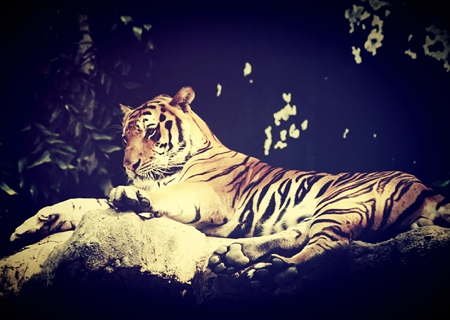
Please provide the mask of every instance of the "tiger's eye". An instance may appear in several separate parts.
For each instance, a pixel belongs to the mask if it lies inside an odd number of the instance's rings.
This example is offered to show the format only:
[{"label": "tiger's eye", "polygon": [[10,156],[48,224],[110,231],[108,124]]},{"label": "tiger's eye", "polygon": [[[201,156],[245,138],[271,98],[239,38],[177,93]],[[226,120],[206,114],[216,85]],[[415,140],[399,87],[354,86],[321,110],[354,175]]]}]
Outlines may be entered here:
[{"label": "tiger's eye", "polygon": [[148,139],[155,135],[156,131],[156,128],[148,128],[145,135],[145,138]]}]

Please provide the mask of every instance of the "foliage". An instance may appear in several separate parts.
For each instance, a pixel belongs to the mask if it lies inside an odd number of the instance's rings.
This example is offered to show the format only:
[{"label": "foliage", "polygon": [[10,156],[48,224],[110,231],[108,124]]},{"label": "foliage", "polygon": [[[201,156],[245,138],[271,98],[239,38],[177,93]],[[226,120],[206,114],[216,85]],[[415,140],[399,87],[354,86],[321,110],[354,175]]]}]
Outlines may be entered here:
[{"label": "foliage", "polygon": [[[10,196],[27,194],[40,206],[63,200],[70,197],[91,197],[102,196],[108,191],[112,178],[120,169],[120,163],[111,163],[111,159],[120,149],[118,137],[120,113],[118,97],[127,91],[131,92],[142,87],[146,77],[149,77],[149,52],[154,47],[149,37],[150,25],[135,23],[131,17],[114,15],[106,18],[93,14],[88,16],[89,21],[80,19],[80,15],[72,10],[69,14],[58,11],[53,20],[49,21],[45,33],[41,35],[39,41],[40,45],[34,53],[39,57],[39,65],[33,76],[34,99],[29,110],[29,117],[18,133],[20,144],[19,158],[17,160],[17,170],[0,168],[0,189]],[[120,50],[124,42],[133,48],[133,55],[127,54],[126,50]],[[136,79],[136,72],[141,73],[145,70],[145,77]],[[111,23],[109,28],[104,27],[104,19]],[[142,68],[142,61],[147,61],[147,67]],[[119,50],[110,50],[113,46]],[[96,20],[103,20],[100,25]]]}]

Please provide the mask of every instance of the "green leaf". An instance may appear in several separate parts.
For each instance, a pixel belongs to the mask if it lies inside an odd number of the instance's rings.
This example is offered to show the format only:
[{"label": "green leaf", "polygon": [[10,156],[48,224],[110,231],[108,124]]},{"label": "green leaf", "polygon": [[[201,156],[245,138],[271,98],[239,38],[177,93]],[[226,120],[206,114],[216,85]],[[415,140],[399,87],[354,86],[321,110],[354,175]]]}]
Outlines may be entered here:
[{"label": "green leaf", "polygon": [[143,86],[140,84],[135,82],[127,81],[123,81],[123,86],[127,89],[135,89],[140,88]]},{"label": "green leaf", "polygon": [[112,82],[112,78],[108,76],[106,79],[105,90],[107,95],[110,91],[110,90]]},{"label": "green leaf", "polygon": [[58,145],[58,149],[60,150],[63,149],[71,153],[71,154],[76,153],[75,147],[74,149],[71,145],[65,144],[63,145]]},{"label": "green leaf", "polygon": [[57,118],[58,118],[61,112],[61,110],[62,109],[58,108],[56,109],[55,109],[51,116],[50,120],[48,121],[51,123]]},{"label": "green leaf", "polygon": [[122,64],[122,60],[118,59],[120,60],[117,60],[114,64],[114,68],[117,68]]},{"label": "green leaf", "polygon": [[50,138],[46,138],[45,141],[49,144],[64,144],[65,142],[65,141],[58,139],[54,137],[48,137]]},{"label": "green leaf", "polygon": [[103,85],[104,85],[105,81],[106,74],[105,72],[101,72],[100,79],[100,84]]},{"label": "green leaf", "polygon": [[73,157],[74,155],[73,153],[67,152],[63,150],[61,150],[55,149],[57,150],[53,150],[51,151],[55,154],[57,154],[65,156],[69,156]]},{"label": "green leaf", "polygon": [[147,31],[149,31],[150,30],[152,26],[149,24],[143,24],[144,29]]},{"label": "green leaf", "polygon": [[18,172],[21,173],[22,173],[24,169],[26,166],[27,162],[28,162],[26,158],[21,158],[20,160],[19,158],[18,165]]},{"label": "green leaf", "polygon": [[76,107],[71,104],[66,104],[65,107],[69,112],[74,112],[75,114],[79,114],[80,112]]},{"label": "green leaf", "polygon": [[81,122],[77,122],[75,129],[75,137],[79,137],[81,133],[83,128],[83,124]]},{"label": "green leaf", "polygon": [[91,135],[94,140],[112,140],[112,137],[108,135],[95,132],[91,132],[93,133]]},{"label": "green leaf", "polygon": [[83,123],[84,127],[88,129],[89,130],[96,130],[96,127],[86,123]]},{"label": "green leaf", "polygon": [[135,37],[136,37],[138,41],[141,41],[142,33],[142,28],[140,27],[134,26],[133,29],[133,33]]},{"label": "green leaf", "polygon": [[144,53],[148,53],[149,51],[154,49],[154,45],[152,41],[153,40],[148,40],[144,51],[146,52]]},{"label": "green leaf", "polygon": [[19,183],[19,187],[20,189],[24,189],[25,183],[25,177],[22,175],[21,175]]},{"label": "green leaf", "polygon": [[51,162],[50,152],[47,149],[34,163],[27,167],[28,169],[41,165],[45,163]]},{"label": "green leaf", "polygon": [[29,155],[33,155],[37,153],[41,152],[45,145],[42,141],[38,143],[33,150],[34,151],[31,151]]},{"label": "green leaf", "polygon": [[121,149],[121,147],[109,144],[99,144],[99,148],[102,152],[107,153],[111,153],[116,151],[120,151]]},{"label": "green leaf", "polygon": [[34,202],[36,202],[38,198],[38,189],[35,184],[31,184],[30,187],[30,193],[32,198]]},{"label": "green leaf", "polygon": [[55,161],[62,170],[73,169],[77,168],[69,163],[66,163],[58,159],[55,159]]},{"label": "green leaf", "polygon": [[434,186],[439,187],[446,187],[448,184],[449,186],[450,180],[443,181],[437,180],[439,181],[434,181],[433,184]]},{"label": "green leaf", "polygon": [[123,25],[126,25],[131,22],[133,22],[133,20],[131,16],[122,16],[120,17],[121,21],[125,24]]},{"label": "green leaf", "polygon": [[17,195],[17,192],[15,191],[11,188],[5,183],[4,182],[0,182],[0,189],[1,189],[7,193],[9,195]]},{"label": "green leaf", "polygon": [[36,122],[34,124],[36,127],[43,135],[48,136],[58,136],[58,134],[50,131],[44,126]]},{"label": "green leaf", "polygon": [[31,129],[31,125],[29,124],[26,125],[19,130],[19,132],[23,132],[28,131]]},{"label": "green leaf", "polygon": [[127,62],[124,61],[122,64],[122,76],[128,76],[131,69],[131,63]]},{"label": "green leaf", "polygon": [[75,181],[75,185],[76,183],[78,186],[79,182],[78,170],[72,170],[68,172],[72,173],[73,177]]}]

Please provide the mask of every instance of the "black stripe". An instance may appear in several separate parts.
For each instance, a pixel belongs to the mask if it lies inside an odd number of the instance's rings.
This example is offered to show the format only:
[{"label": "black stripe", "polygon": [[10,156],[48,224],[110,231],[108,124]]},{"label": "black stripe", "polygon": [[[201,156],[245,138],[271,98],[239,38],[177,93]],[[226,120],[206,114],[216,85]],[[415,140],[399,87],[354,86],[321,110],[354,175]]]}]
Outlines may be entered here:
[{"label": "black stripe", "polygon": [[165,127],[168,131],[168,142],[169,144],[168,151],[171,151],[173,149],[172,136],[171,128],[172,128],[173,121],[170,120],[165,123]]},{"label": "black stripe", "polygon": [[371,199],[367,201],[364,205],[366,209],[365,212],[366,223],[366,227],[361,233],[360,238],[364,238],[367,236],[367,232],[371,232],[372,229],[376,220],[376,201],[375,199]]},{"label": "black stripe", "polygon": [[[246,157],[243,162],[233,165],[224,170],[217,174],[205,180],[202,181],[204,182],[208,182],[213,180],[219,177],[221,177],[229,174],[238,168],[238,167],[243,166],[245,167],[245,165],[248,161],[250,157]],[[243,170],[246,171],[246,169]]]},{"label": "black stripe", "polygon": [[[262,226],[274,213],[276,208],[275,207],[275,193],[273,193],[270,198],[268,206],[265,209],[265,211],[260,220],[259,222]],[[258,202],[262,202],[261,201],[264,197],[264,195],[262,195],[259,200]]]},{"label": "black stripe", "polygon": [[[268,176],[275,170],[277,169],[276,167],[272,167],[266,164],[265,163],[264,167],[259,170],[259,172],[263,171],[264,172],[265,170],[265,173],[258,179],[249,183],[245,189],[244,188],[243,193],[246,193],[247,191],[251,191],[258,185],[263,182],[266,178]],[[262,162],[258,162],[255,166],[256,166]]]},{"label": "black stripe", "polygon": [[329,188],[329,186],[333,183],[332,179],[331,181],[329,181],[323,185],[321,189],[319,191],[315,198],[317,199],[318,198],[322,196]]},{"label": "black stripe", "polygon": [[[230,233],[228,237],[231,238],[237,238],[248,237],[246,236],[250,233],[253,223],[254,217],[254,213],[252,209],[251,210],[251,205],[249,202],[248,207],[249,209],[244,210],[241,214],[239,218],[239,223],[234,230]],[[247,216],[244,221],[243,219],[247,212],[248,212]]]},{"label": "black stripe", "polygon": [[276,224],[282,219],[285,214],[287,210],[286,208],[288,208],[291,201],[291,200],[289,197],[288,199],[284,204],[282,210],[278,216],[276,221],[275,224]]},{"label": "black stripe", "polygon": [[[237,180],[238,180],[244,175],[247,173],[249,168],[245,168],[245,169],[238,173],[234,178],[234,179],[227,184],[228,186],[233,185],[235,184]],[[244,161],[243,161],[241,165],[243,166],[247,163],[250,158],[250,157],[247,156]]]},{"label": "black stripe", "polygon": [[[321,229],[323,230],[311,236],[310,243],[315,241],[313,240],[321,236],[324,236],[334,241],[338,241],[343,239],[341,238],[344,238],[350,240],[350,235],[346,233],[337,225],[332,225]],[[326,231],[330,231],[332,233],[331,234],[326,232]],[[338,237],[333,237],[333,234],[337,236]]]},{"label": "black stripe", "polygon": [[[412,183],[404,184],[406,183],[398,183],[395,187],[395,189],[386,200],[385,203],[383,210],[382,220],[380,224],[380,229],[384,228],[387,224],[392,214],[392,210],[395,203],[399,199],[411,188]],[[394,198],[397,193],[398,193],[398,195],[396,199]],[[414,203],[417,203],[417,198],[416,200]]]},{"label": "black stripe", "polygon": [[[268,219],[278,211],[279,212],[278,216],[274,225],[280,221],[286,212],[286,208],[290,206],[289,205],[291,201],[291,199],[287,196],[290,190],[292,183],[292,179],[286,179],[279,187],[277,191],[280,196],[281,200],[280,206],[279,208],[275,208],[275,203],[274,198],[275,194],[274,194],[271,199],[271,203],[273,200],[273,207],[269,207],[266,211],[262,218],[262,222],[264,222]],[[285,189],[282,191],[280,190]]]},{"label": "black stripe", "polygon": [[184,138],[181,125],[181,120],[178,118],[176,118],[176,124],[179,136],[178,135],[178,140],[180,144],[183,140],[184,142]]},{"label": "black stripe", "polygon": [[383,234],[386,235],[382,238],[390,237],[396,234],[400,231],[399,226],[408,218],[421,207],[426,198],[434,196],[438,194],[435,190],[427,189],[421,192],[417,197],[414,203],[412,204],[406,209],[402,212],[400,216],[398,216],[395,222],[389,226]]},{"label": "black stripe", "polygon": [[304,198],[310,191],[313,185],[323,177],[323,175],[320,175],[314,174],[312,175],[308,175],[307,177],[303,177],[302,176],[303,180],[299,187],[297,192],[296,197],[294,204],[294,206],[296,206],[302,202]]},{"label": "black stripe", "polygon": [[195,209],[196,215],[194,219],[192,221],[188,222],[188,224],[192,224],[198,222],[201,218],[200,208],[196,206],[195,205]]}]

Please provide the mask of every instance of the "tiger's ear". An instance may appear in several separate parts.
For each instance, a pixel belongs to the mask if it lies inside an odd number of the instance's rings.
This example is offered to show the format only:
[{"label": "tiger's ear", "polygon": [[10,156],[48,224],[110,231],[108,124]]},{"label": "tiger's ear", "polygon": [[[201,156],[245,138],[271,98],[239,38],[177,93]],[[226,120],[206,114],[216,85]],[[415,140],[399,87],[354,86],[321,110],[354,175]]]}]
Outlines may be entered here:
[{"label": "tiger's ear", "polygon": [[190,105],[194,99],[195,98],[195,94],[194,90],[190,87],[187,86],[180,89],[171,101],[170,104],[172,106],[178,106],[185,112],[187,112],[191,110]]},{"label": "tiger's ear", "polygon": [[132,109],[124,105],[120,104],[121,110],[122,111],[124,115],[123,114],[122,122],[124,123],[126,122],[128,117],[132,111]]},{"label": "tiger's ear", "polygon": [[130,112],[132,111],[132,109],[124,105],[120,104],[121,110],[123,113],[125,115]]}]

